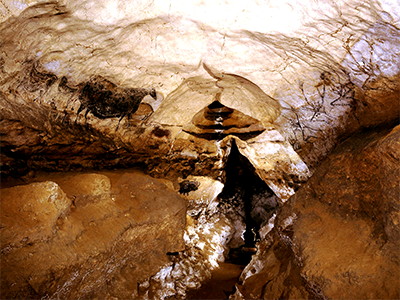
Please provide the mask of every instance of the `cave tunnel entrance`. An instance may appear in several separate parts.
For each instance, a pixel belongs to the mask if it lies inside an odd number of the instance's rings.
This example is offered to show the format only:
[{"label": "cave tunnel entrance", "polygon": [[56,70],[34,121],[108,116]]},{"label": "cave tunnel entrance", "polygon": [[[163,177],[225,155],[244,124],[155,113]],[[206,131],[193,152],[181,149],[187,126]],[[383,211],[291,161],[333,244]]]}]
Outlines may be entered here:
[{"label": "cave tunnel entrance", "polygon": [[227,216],[235,220],[235,224],[241,224],[243,228],[237,228],[237,232],[234,236],[230,244],[231,249],[226,261],[238,264],[245,265],[250,261],[251,257],[256,251],[256,243],[260,238],[259,232],[261,227],[269,221],[278,206],[278,198],[265,182],[258,176],[254,167],[247,158],[240,153],[234,140],[231,149],[225,168],[225,185],[223,190],[218,197],[219,204],[219,208],[227,212]]},{"label": "cave tunnel entrance", "polygon": [[229,252],[226,257],[224,262],[220,263],[219,267],[211,272],[211,278],[202,284],[201,288],[189,291],[187,295],[187,299],[227,299],[235,292],[235,285],[238,281],[243,270],[257,250],[256,244],[260,236],[260,228],[266,225],[278,207],[279,202],[277,197],[264,181],[258,176],[254,167],[247,158],[240,153],[234,140],[225,167],[225,184],[223,190],[218,196],[218,210],[228,218],[235,228],[231,239],[228,244]]}]

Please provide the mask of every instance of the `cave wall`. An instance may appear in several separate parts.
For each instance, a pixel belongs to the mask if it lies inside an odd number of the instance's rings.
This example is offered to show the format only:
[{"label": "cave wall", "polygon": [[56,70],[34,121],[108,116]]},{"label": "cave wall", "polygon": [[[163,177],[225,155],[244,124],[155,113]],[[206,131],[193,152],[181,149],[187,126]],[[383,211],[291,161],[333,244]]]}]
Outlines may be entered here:
[{"label": "cave wall", "polygon": [[392,128],[381,128],[360,133],[347,139],[328,156],[309,180],[279,211],[272,232],[260,245],[260,250],[242,274],[242,284],[238,286],[237,299],[297,299],[301,298],[314,299],[397,299],[399,295],[399,208],[400,187],[398,181],[400,155],[399,150],[399,126]]},{"label": "cave wall", "polygon": [[138,298],[138,285],[171,261],[167,253],[182,251],[185,247],[183,237],[186,224],[186,202],[168,187],[168,183],[159,181],[138,171],[129,171],[120,172],[84,173],[58,173],[37,175],[33,183],[1,189],[1,237],[0,241],[1,253],[1,297],[8,299],[41,299],[45,297],[51,299],[70,298],[116,297],[120,299]]},{"label": "cave wall", "polygon": [[[88,297],[96,294],[94,286],[104,285],[99,293],[115,297],[185,297],[187,287],[196,288],[224,258],[235,224],[218,207],[216,200],[225,179],[224,170],[233,142],[253,166],[257,174],[285,204],[276,219],[276,228],[269,234],[273,220],[264,227],[258,253],[243,275],[235,297],[336,298],[344,291],[350,299],[363,289],[363,297],[397,297],[393,274],[397,272],[395,207],[396,189],[392,176],[395,171],[397,131],[372,137],[366,134],[353,146],[342,146],[328,161],[317,167],[339,141],[359,130],[381,130],[375,127],[391,128],[399,122],[399,98],[400,8],[397,2],[378,0],[248,2],[234,5],[225,1],[203,1],[196,4],[196,10],[185,2],[145,1],[126,2],[110,1],[2,1],[0,5],[0,121],[2,185],[4,178],[17,177],[18,185],[36,181],[41,171],[55,171],[139,167],[155,177],[168,177],[176,183],[184,178],[200,182],[200,189],[178,198],[176,186],[169,196],[190,210],[185,225],[179,208],[179,221],[171,213],[168,225],[155,223],[145,229],[115,207],[109,189],[101,199],[80,195],[76,205],[63,185],[52,178],[52,185],[71,210],[53,211],[52,220],[43,220],[44,230],[39,232],[11,220],[2,259],[10,275],[3,284],[8,287],[14,265],[31,265],[20,278],[21,293],[12,289],[9,294],[32,297],[47,294],[67,296],[71,290],[59,289],[66,281]],[[82,236],[91,239],[90,223],[83,216],[85,210],[105,227],[116,221],[119,229],[128,225],[134,241],[146,240],[145,248],[156,248],[173,226],[182,236],[144,258],[134,254],[118,232],[110,236],[101,254],[80,249],[75,260],[57,252],[66,241],[72,254],[79,241],[70,237],[70,230],[81,231]],[[109,260],[114,248],[121,248],[120,259],[131,261],[133,266],[142,258],[152,262],[147,270],[129,270],[115,265],[119,261]],[[124,116],[113,100],[122,99],[131,108],[138,103],[135,95],[142,89],[157,91],[145,96],[131,116]],[[39,278],[28,274],[42,263],[40,253],[47,253],[50,246],[57,250],[47,267],[43,264]],[[95,270],[86,286],[81,273],[75,278],[76,267],[83,258],[92,257],[81,270]],[[101,84],[105,85],[95,103],[87,103],[86,90]],[[339,200],[323,200],[338,190],[349,193],[355,200],[341,194]],[[347,246],[342,255],[324,257],[342,244]],[[134,234],[136,229],[157,239],[156,243]],[[60,228],[75,217],[79,228]],[[19,235],[11,236],[18,230],[37,239],[32,242]],[[309,184],[288,200],[315,170]],[[46,182],[20,189],[46,188]],[[314,186],[320,179],[327,185],[319,190]],[[363,165],[361,174],[350,158]],[[354,262],[351,253],[358,253],[361,263]],[[151,217],[159,213],[156,200]],[[374,185],[375,178],[381,178],[382,187]],[[383,155],[382,159],[373,155],[374,150]],[[154,193],[150,183],[144,190]],[[110,214],[97,209],[106,206]],[[331,182],[324,181],[329,171]],[[381,207],[379,214],[373,206]]]},{"label": "cave wall", "polygon": [[[295,2],[260,6],[255,2],[241,10],[235,6],[214,20],[206,14],[202,19],[186,6],[170,5],[168,9],[158,2],[141,2],[131,7],[115,2],[70,1],[45,3],[19,2],[26,10],[6,12],[0,28],[2,38],[0,66],[1,78],[1,111],[3,136],[7,136],[7,155],[1,159],[10,165],[5,168],[18,169],[23,165],[54,168],[58,165],[92,167],[91,161],[101,155],[105,165],[131,164],[137,162],[148,164],[155,169],[149,160],[155,156],[158,160],[179,158],[187,162],[179,168],[201,175],[190,156],[196,156],[207,168],[221,159],[214,143],[205,143],[182,132],[182,120],[191,121],[193,110],[200,98],[192,98],[191,90],[204,95],[207,79],[214,80],[204,66],[208,66],[218,76],[227,75],[220,83],[229,82],[228,78],[243,78],[263,92],[263,99],[273,98],[281,107],[281,114],[272,122],[311,169],[333,147],[339,136],[363,126],[397,120],[399,109],[394,103],[398,91],[399,57],[398,18],[392,4],[370,0],[361,4],[356,1],[310,3],[306,6]],[[80,104],[78,90],[94,76],[102,76],[122,88],[156,88],[157,98],[147,97],[130,122],[131,128],[117,127],[118,118],[99,119],[91,113],[85,118],[76,114]],[[261,118],[254,106],[260,107],[241,88],[228,90],[226,86],[222,98],[243,113]],[[283,20],[292,26],[283,26],[284,22],[268,22],[261,18],[256,21],[250,18],[257,8],[268,16],[281,10]],[[34,155],[39,152],[20,149],[16,140],[30,140],[30,148],[40,148],[41,158]],[[219,2],[213,5],[209,3],[198,4],[210,14],[226,4]],[[63,152],[72,154],[72,158],[63,160],[51,157],[51,153]],[[173,107],[168,102],[175,102],[177,117],[172,117],[164,107]],[[81,145],[91,142],[93,146],[88,148],[71,145],[78,135]],[[192,86],[181,95],[180,87],[188,81]],[[2,1],[2,7],[17,7],[14,2]],[[168,123],[155,117],[163,114],[170,115]],[[33,130],[39,137],[34,140],[30,137]],[[153,131],[160,126],[166,131]],[[9,139],[7,132],[12,132],[14,137]]]}]

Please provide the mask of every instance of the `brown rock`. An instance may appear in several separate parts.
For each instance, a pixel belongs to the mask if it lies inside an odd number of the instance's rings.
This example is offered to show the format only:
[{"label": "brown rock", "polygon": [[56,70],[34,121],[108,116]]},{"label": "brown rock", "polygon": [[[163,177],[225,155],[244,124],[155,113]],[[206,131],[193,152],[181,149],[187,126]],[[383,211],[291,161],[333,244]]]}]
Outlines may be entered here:
[{"label": "brown rock", "polygon": [[48,239],[53,233],[58,218],[67,212],[71,204],[71,200],[67,198],[65,194],[55,182],[47,181],[46,182],[34,183],[27,185],[4,189],[1,190],[1,200],[0,204],[1,218],[1,251],[5,251],[4,247],[11,247],[22,246],[40,240]]},{"label": "brown rock", "polygon": [[381,77],[368,83],[363,90],[357,89],[357,97],[360,101],[356,102],[356,116],[359,121],[361,126],[366,127],[370,127],[383,124],[398,122],[400,115],[400,75],[399,74],[389,77]]},{"label": "brown rock", "polygon": [[398,182],[400,153],[399,141],[400,126],[391,131],[381,130],[360,134],[347,140],[334,151],[319,167],[311,179],[291,198],[278,215],[273,231],[268,240],[264,241],[254,262],[247,267],[243,276],[244,283],[239,289],[246,299],[314,298],[345,299],[399,299],[399,260],[399,199],[400,191]]},{"label": "brown rock", "polygon": [[107,176],[100,174],[78,174],[80,175],[66,176],[60,180],[54,179],[62,188],[68,196],[79,195],[87,195],[96,196],[107,193],[110,193],[111,188],[111,184],[110,180]]},{"label": "brown rock", "polygon": [[[185,227],[186,202],[174,192],[166,188],[164,184],[139,172],[119,173],[109,172],[105,174],[52,175],[66,191],[68,195],[75,198],[75,204],[66,215],[55,220],[60,214],[53,213],[50,223],[46,218],[36,220],[35,224],[26,222],[24,212],[18,209],[1,210],[3,224],[3,214],[7,220],[16,219],[22,226],[48,229],[52,225],[52,235],[37,234],[36,239],[17,247],[9,247],[1,254],[1,295],[5,298],[40,298],[44,297],[69,299],[86,298],[99,298],[116,297],[121,299],[134,298],[138,282],[147,278],[170,261],[166,253],[183,250],[183,231]],[[10,196],[16,194],[20,204],[24,202],[31,203],[32,187],[52,187],[53,194],[46,188],[45,199],[59,199],[60,195],[68,199],[55,182],[44,182],[4,189],[6,197],[2,197],[2,203],[15,199]],[[12,236],[2,234],[2,243],[9,244],[16,239]],[[8,229],[10,233],[15,233],[20,228]],[[76,199],[89,199],[92,201],[76,201]],[[45,208],[40,207],[41,211],[46,214]]]},{"label": "brown rock", "polygon": [[51,179],[58,183],[63,190],[69,198],[73,199],[73,204],[77,206],[82,206],[89,202],[94,201],[100,201],[105,198],[108,199],[110,198],[111,189],[111,185],[110,178],[104,175],[100,174],[81,174],[65,175],[65,173],[58,174],[54,174]]}]

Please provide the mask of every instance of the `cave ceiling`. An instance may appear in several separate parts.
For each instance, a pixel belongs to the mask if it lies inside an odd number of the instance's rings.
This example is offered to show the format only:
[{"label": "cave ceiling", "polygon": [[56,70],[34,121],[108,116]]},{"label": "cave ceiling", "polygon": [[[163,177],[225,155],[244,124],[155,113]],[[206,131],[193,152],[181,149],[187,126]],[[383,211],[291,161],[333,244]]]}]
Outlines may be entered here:
[{"label": "cave ceiling", "polygon": [[140,1],[132,5],[116,1],[13,1],[1,0],[0,5],[0,79],[0,97],[3,171],[11,173],[31,168],[66,169],[73,167],[120,166],[143,163],[160,175],[170,172],[171,166],[163,166],[159,162],[186,160],[179,167],[184,177],[190,174],[203,175],[202,169],[207,169],[214,179],[219,177],[219,166],[234,141],[256,167],[262,178],[278,178],[288,188],[307,178],[314,167],[332,148],[342,136],[363,127],[395,122],[398,117],[399,67],[400,46],[398,5],[390,1],[357,1],[289,1],[230,5],[228,11],[224,1],[198,3],[196,10],[184,2]]}]

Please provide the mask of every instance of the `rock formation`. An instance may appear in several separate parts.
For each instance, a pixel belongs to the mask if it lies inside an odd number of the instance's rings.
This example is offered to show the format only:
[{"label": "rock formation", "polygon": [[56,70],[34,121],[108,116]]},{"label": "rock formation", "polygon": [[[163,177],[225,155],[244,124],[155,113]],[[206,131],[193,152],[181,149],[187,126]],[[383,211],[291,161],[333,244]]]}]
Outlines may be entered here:
[{"label": "rock formation", "polygon": [[113,297],[122,299],[135,298],[138,283],[146,279],[169,261],[166,253],[182,251],[184,247],[182,236],[185,228],[186,202],[162,183],[140,173],[131,171],[124,173],[111,172],[103,174],[85,173],[72,175],[52,174],[51,181],[38,177],[39,182],[1,189],[1,297],[33,299],[45,297],[69,299],[73,298]]},{"label": "rock formation", "polygon": [[242,284],[238,286],[237,299],[304,299],[395,299],[399,298],[399,270],[399,202],[400,189],[398,180],[400,153],[400,126],[393,129],[384,128],[361,133],[348,139],[335,149],[319,167],[310,179],[282,208],[277,214],[275,225],[267,239],[260,244],[260,250],[242,274]]},{"label": "rock formation", "polygon": [[1,235],[1,298],[91,298],[146,299],[185,298],[213,277],[223,262],[240,264],[238,270],[248,264],[231,294],[233,298],[398,298],[398,208],[399,188],[396,180],[398,159],[398,124],[400,117],[400,6],[388,0],[289,0],[261,3],[257,1],[229,3],[223,0],[198,2],[195,7],[185,1],[0,0],[0,41]]}]

